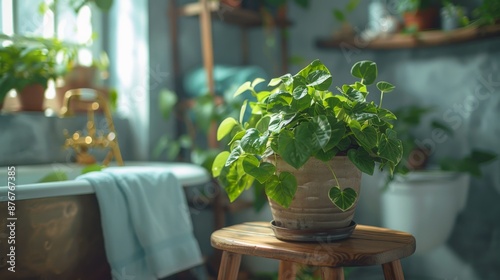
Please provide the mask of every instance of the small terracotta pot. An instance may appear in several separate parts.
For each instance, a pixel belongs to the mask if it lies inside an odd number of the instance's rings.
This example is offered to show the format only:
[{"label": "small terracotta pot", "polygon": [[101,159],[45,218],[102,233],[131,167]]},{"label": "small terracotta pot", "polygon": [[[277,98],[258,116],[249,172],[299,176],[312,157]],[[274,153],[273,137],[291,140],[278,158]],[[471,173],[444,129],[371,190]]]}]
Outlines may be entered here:
[{"label": "small terracotta pot", "polygon": [[23,88],[22,90],[18,91],[18,96],[21,106],[21,111],[44,111],[44,102],[46,86],[38,84],[30,85]]},{"label": "small terracotta pot", "polygon": [[439,11],[436,7],[432,7],[426,9],[414,11],[415,12],[406,12],[403,16],[406,28],[416,27],[417,31],[421,31],[425,30],[434,29],[439,27]]},{"label": "small terracotta pot", "polygon": [[[337,184],[330,170],[326,164],[318,159],[312,158],[302,167],[298,170],[288,164],[280,158],[278,158],[277,165],[277,170],[281,172],[286,171],[292,173],[296,177],[298,185],[297,191],[293,200],[289,208],[282,207],[271,199],[269,199],[272,214],[276,225],[283,228],[300,230],[311,229],[316,230],[345,228],[350,225],[353,218],[357,201],[354,206],[347,211],[343,212],[333,204],[328,195],[330,189]],[[353,189],[357,192],[359,197],[360,191],[361,173],[346,156],[337,156],[328,163],[335,173],[342,189],[349,187]],[[269,158],[269,161],[274,163],[273,159]]]}]

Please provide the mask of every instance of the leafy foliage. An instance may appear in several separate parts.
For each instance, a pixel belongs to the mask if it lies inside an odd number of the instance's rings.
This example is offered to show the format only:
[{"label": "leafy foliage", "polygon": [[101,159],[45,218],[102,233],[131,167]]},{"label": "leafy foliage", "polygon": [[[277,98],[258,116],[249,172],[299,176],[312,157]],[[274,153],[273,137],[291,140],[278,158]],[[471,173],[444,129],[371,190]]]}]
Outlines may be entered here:
[{"label": "leafy foliage", "polygon": [[[329,161],[337,155],[346,155],[363,172],[372,174],[376,162],[389,169],[391,174],[401,158],[403,150],[390,121],[397,117],[389,111],[372,102],[367,102],[368,86],[376,81],[377,73],[377,65],[370,61],[360,61],[351,68],[351,74],[361,80],[353,84],[337,87],[339,93],[335,94],[329,90],[332,83],[332,76],[326,66],[317,59],[295,75],[287,74],[271,80],[268,89],[258,92],[254,90],[254,83],[246,82],[236,92],[236,96],[247,90],[252,93],[254,100],[248,100],[252,115],[246,120],[238,120],[230,117],[223,121],[218,131],[218,139],[228,138],[230,151],[220,153],[212,166],[213,176],[218,178],[232,202],[255,181],[264,187],[266,194],[280,205],[288,207],[294,197],[297,187],[297,179],[290,173],[277,171],[276,167],[264,159],[277,155],[296,169],[302,167],[310,158],[315,157],[325,162]],[[343,190],[338,185],[331,188],[330,195],[332,202],[344,211],[350,208],[355,202],[357,195],[355,191],[347,189]],[[385,81],[377,84],[382,93],[390,91],[395,87]],[[332,177],[337,178],[332,169]]]},{"label": "leafy foliage", "polygon": [[[424,116],[432,112],[435,109],[431,107],[422,107],[415,105],[399,108],[395,113],[398,117],[397,121],[393,122],[398,135],[402,141],[403,147],[403,157],[399,164],[396,166],[395,173],[401,174],[405,174],[411,171],[418,170],[422,170],[427,168],[428,158],[434,151],[428,150],[416,145],[418,137],[414,133],[414,129],[419,126]],[[496,159],[497,155],[491,152],[477,149],[473,149],[470,154],[462,158],[446,157],[436,160],[439,164],[440,169],[444,171],[449,171],[466,173],[479,178],[482,174],[480,168],[481,165],[488,163]],[[435,120],[430,120],[430,127],[433,131],[441,133],[447,137],[452,137],[454,131],[445,123]]]},{"label": "leafy foliage", "polygon": [[2,100],[11,89],[21,90],[28,85],[39,84],[46,88],[48,80],[63,76],[69,69],[69,63],[76,55],[77,50],[76,45],[67,44],[55,39],[50,39],[34,37],[12,36],[0,35],[0,100]]},{"label": "leafy foliage", "polygon": [[474,16],[477,17],[478,23],[482,25],[486,25],[493,24],[499,20],[500,18],[500,1],[496,0],[483,0],[481,5],[474,10]]}]

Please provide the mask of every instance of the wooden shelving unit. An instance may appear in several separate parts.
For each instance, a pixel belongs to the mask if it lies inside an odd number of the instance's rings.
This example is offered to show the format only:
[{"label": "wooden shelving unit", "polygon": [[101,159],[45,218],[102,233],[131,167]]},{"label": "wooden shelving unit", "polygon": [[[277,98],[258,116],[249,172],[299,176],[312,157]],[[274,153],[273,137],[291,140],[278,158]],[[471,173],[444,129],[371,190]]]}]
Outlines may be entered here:
[{"label": "wooden shelving unit", "polygon": [[[227,23],[241,26],[246,27],[254,27],[262,25],[262,19],[259,14],[252,11],[242,9],[229,6],[221,3],[217,1],[211,1],[207,3],[207,9],[211,12],[214,19],[218,19]],[[200,15],[203,10],[203,6],[201,2],[194,2],[181,7],[178,10],[178,14],[181,16],[196,16]]]},{"label": "wooden shelving unit", "polygon": [[494,37],[500,37],[500,24],[481,27],[467,27],[461,28],[451,31],[442,31],[438,30],[428,31],[424,31],[413,34],[395,34],[380,38],[375,39],[371,41],[363,41],[361,37],[347,38],[324,38],[316,40],[316,46],[321,49],[342,48],[350,48],[384,50],[427,47],[438,46],[462,43],[489,38]]},{"label": "wooden shelving unit", "polygon": [[199,16],[200,24],[202,49],[204,62],[204,66],[207,72],[208,87],[211,93],[214,89],[213,80],[213,53],[212,30],[211,23],[212,19],[218,20],[224,23],[241,27],[243,59],[243,63],[248,63],[248,51],[247,29],[251,28],[260,27],[268,24],[276,26],[281,32],[280,44],[282,56],[282,69],[285,73],[288,67],[287,61],[288,57],[288,52],[285,28],[292,24],[288,19],[283,20],[271,19],[272,22],[266,22],[266,19],[258,12],[230,6],[219,2],[219,1],[200,0],[181,6],[177,6],[177,0],[169,0],[169,9],[168,16],[170,20],[171,30],[171,36],[173,47],[174,72],[179,76],[179,52],[177,36],[178,24],[178,17],[184,17]]},{"label": "wooden shelving unit", "polygon": [[[203,63],[207,77],[207,86],[210,94],[215,95],[215,88],[213,74],[214,60],[212,34],[212,19],[218,20],[225,23],[241,27],[242,40],[242,60],[243,64],[248,63],[249,50],[248,48],[247,29],[262,26],[270,24],[280,29],[280,37],[282,68],[283,72],[286,72],[288,68],[288,49],[285,28],[292,23],[287,20],[279,21],[275,19],[271,19],[271,23],[258,12],[230,6],[219,2],[220,1],[198,0],[178,7],[176,0],[169,0],[168,17],[170,21],[170,31],[172,46],[172,55],[174,78],[176,82],[175,91],[178,92],[182,91],[179,81],[181,79],[180,62],[180,50],[178,44],[178,18],[199,16]],[[212,132],[213,136],[208,138],[209,147],[217,147],[217,142],[215,139],[215,127]],[[188,106],[194,102],[187,100],[182,104]]]},{"label": "wooden shelving unit", "polygon": [[[209,1],[207,4],[207,8],[211,13],[213,18],[229,24],[235,25],[246,28],[260,27],[264,25],[264,20],[260,13],[254,11],[230,6],[217,1]],[[190,3],[178,8],[178,16],[199,16],[203,10],[203,6],[201,2],[193,2],[195,3]],[[277,26],[287,26],[291,25],[291,21],[287,20],[274,22]]]},{"label": "wooden shelving unit", "polygon": [[[167,15],[169,20],[170,28],[170,36],[172,47],[173,72],[176,92],[182,92],[181,81],[180,52],[178,36],[179,17],[198,17],[200,26],[200,36],[203,65],[206,71],[207,86],[209,90],[210,94],[214,95],[214,103],[223,102],[222,99],[215,95],[215,87],[213,75],[214,57],[212,35],[212,20],[217,20],[223,23],[241,27],[241,33],[242,62],[247,64],[249,53],[247,35],[247,29],[252,28],[270,25],[280,29],[280,41],[282,65],[282,71],[287,71],[288,66],[287,62],[288,58],[287,38],[285,28],[292,23],[286,19],[281,21],[271,18],[265,18],[258,12],[233,7],[223,4],[218,1],[204,0],[193,0],[193,2],[180,6],[177,5],[177,0],[169,0],[169,5]],[[227,205],[220,193],[212,202],[214,207],[215,217],[215,225],[217,229],[224,225],[224,212],[228,212],[238,211],[249,207],[252,204],[244,201],[233,205]],[[214,148],[218,146],[216,139],[216,125],[214,122],[209,130],[207,141],[209,147]],[[182,111],[194,106],[194,101],[189,99],[187,100],[181,100],[179,106]]]}]

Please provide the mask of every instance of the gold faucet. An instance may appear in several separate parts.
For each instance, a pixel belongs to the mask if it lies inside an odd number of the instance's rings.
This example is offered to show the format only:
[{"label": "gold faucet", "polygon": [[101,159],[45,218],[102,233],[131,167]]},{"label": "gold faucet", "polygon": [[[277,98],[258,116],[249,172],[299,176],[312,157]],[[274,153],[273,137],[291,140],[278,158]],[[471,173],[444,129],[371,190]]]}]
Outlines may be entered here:
[{"label": "gold faucet", "polygon": [[[117,137],[107,100],[103,97],[101,92],[93,89],[84,88],[68,90],[65,94],[63,104],[60,114],[61,117],[67,117],[72,116],[71,105],[72,102],[83,102],[90,103],[87,107],[87,136],[81,132],[76,130],[71,136],[65,128],[64,132],[66,139],[64,145],[65,149],[72,148],[76,153],[76,162],[82,164],[92,164],[96,163],[96,158],[87,152],[91,148],[111,149],[110,150],[101,164],[107,166],[114,157],[118,165],[123,165],[123,161],[118,143]],[[109,131],[105,134],[101,132],[97,133],[94,118],[94,114],[100,107],[103,110]]]}]

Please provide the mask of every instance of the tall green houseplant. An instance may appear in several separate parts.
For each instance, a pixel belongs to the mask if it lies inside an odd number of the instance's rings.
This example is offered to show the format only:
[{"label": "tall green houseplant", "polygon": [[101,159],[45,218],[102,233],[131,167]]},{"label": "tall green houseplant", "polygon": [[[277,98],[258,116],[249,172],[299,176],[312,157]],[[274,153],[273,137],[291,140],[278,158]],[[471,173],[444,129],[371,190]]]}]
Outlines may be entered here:
[{"label": "tall green houseplant", "polygon": [[[393,113],[382,107],[383,96],[394,89],[393,85],[387,82],[376,82],[376,87],[380,92],[379,104],[367,101],[368,86],[375,83],[377,76],[377,65],[370,61],[360,61],[351,68],[351,74],[360,80],[350,84],[345,84],[336,88],[336,93],[329,90],[332,84],[332,76],[326,66],[317,59],[295,75],[287,74],[269,81],[269,89],[257,92],[254,87],[265,80],[260,79],[245,83],[235,92],[235,96],[250,90],[255,100],[246,100],[241,109],[239,120],[230,117],[224,120],[219,127],[217,135],[218,140],[229,139],[229,151],[221,152],[214,161],[212,169],[213,176],[217,178],[229,196],[230,201],[234,201],[243,191],[253,186],[264,189],[268,197],[284,207],[289,207],[297,190],[297,179],[289,172],[279,172],[273,158],[280,158],[298,170],[311,158],[316,158],[326,163],[337,156],[346,156],[362,172],[372,175],[377,162],[381,169],[387,168],[391,175],[402,156],[402,145],[395,132],[391,123],[396,117]],[[334,169],[330,168],[332,178],[336,184],[332,185],[328,195],[333,204],[343,211],[350,209],[356,201],[357,193],[347,186],[340,186]],[[247,110],[251,110],[251,115],[246,121],[244,117]]]}]

